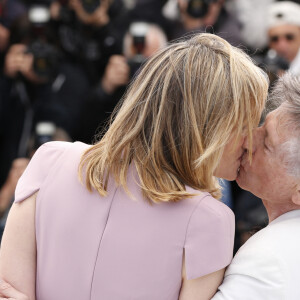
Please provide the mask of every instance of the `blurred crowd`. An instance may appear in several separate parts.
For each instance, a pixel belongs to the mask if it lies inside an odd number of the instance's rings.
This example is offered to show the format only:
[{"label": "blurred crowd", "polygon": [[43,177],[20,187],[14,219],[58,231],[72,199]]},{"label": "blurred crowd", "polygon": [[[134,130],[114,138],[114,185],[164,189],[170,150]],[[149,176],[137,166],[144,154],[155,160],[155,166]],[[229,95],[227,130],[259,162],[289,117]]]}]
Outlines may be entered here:
[{"label": "blurred crowd", "polygon": [[[186,37],[196,32],[209,32],[219,35],[235,46],[239,47],[245,51],[268,73],[271,83],[288,70],[295,74],[300,74],[300,1],[250,0],[46,0],[0,0],[0,167],[0,215],[3,228],[7,212],[12,202],[16,184],[34,152],[42,143],[53,140],[78,141],[93,143],[96,135],[100,138],[104,132],[111,114],[121,99],[128,85],[146,59],[172,40]],[[236,249],[244,242],[255,227],[262,227],[267,224],[267,215],[259,200],[249,193],[241,190],[233,183],[224,182],[224,200],[235,211],[237,222],[237,234]]]}]

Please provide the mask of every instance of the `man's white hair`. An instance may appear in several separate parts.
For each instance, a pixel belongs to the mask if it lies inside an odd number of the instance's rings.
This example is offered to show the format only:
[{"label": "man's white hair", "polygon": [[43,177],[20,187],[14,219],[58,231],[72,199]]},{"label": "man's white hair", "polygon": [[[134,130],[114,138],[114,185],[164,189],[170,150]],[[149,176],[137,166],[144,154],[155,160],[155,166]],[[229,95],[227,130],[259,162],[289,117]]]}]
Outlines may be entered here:
[{"label": "man's white hair", "polygon": [[287,73],[279,79],[276,84],[270,96],[271,102],[279,104],[281,103],[281,113],[284,118],[284,122],[279,126],[287,126],[291,132],[292,137],[280,146],[280,152],[284,163],[287,169],[288,174],[300,178],[300,76],[294,76],[290,73]]}]

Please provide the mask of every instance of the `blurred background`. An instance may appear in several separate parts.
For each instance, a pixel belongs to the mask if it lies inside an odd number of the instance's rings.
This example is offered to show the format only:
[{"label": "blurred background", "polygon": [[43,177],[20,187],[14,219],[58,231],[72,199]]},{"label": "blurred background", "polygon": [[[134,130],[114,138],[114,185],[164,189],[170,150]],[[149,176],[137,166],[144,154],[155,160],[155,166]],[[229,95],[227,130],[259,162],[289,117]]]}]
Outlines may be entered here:
[{"label": "blurred background", "polygon": [[[36,149],[45,142],[56,140],[92,143],[104,133],[111,113],[124,93],[128,85],[146,59],[175,39],[183,38],[197,32],[209,32],[220,36],[249,54],[257,64],[267,72],[272,85],[276,79],[288,70],[295,74],[300,74],[300,1],[250,0],[46,0],[0,0],[0,200],[0,237],[4,227],[8,211],[14,198],[14,192],[17,181],[23,172]],[[223,196],[222,201],[232,208],[236,216],[236,250],[256,231],[268,224],[266,212],[259,199],[248,192],[240,190],[236,184],[223,181]]]}]

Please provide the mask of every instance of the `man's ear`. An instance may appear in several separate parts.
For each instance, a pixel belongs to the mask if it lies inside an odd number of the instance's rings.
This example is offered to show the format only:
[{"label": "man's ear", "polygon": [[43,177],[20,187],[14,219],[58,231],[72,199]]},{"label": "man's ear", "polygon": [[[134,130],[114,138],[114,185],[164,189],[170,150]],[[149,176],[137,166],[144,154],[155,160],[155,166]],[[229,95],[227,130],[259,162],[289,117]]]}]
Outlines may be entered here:
[{"label": "man's ear", "polygon": [[298,182],[292,195],[292,202],[295,204],[300,206],[300,182]]}]

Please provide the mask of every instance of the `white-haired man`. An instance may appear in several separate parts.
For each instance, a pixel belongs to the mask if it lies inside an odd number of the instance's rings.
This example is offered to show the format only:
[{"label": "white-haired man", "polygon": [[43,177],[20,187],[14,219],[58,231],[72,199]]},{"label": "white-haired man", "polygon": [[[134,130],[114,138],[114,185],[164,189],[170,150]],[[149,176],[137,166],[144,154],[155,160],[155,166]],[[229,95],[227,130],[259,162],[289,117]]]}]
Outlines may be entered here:
[{"label": "white-haired man", "polygon": [[[294,77],[288,73],[279,80],[272,94],[271,99],[279,100],[283,103],[275,110],[267,115],[265,122],[261,127],[255,130],[254,135],[253,153],[252,162],[249,162],[247,152],[244,156],[237,181],[242,188],[250,191],[261,198],[268,214],[270,224],[250,238],[239,250],[226,272],[223,284],[219,287],[219,291],[213,299],[220,300],[300,300],[299,282],[300,274],[300,167],[300,78]],[[248,150],[247,140],[244,148]]]},{"label": "white-haired man", "polygon": [[282,1],[278,2],[271,3],[268,13],[267,23],[268,31],[269,47],[275,50],[279,56],[283,57],[290,65],[289,71],[295,75],[300,75],[300,4],[290,1]]}]

